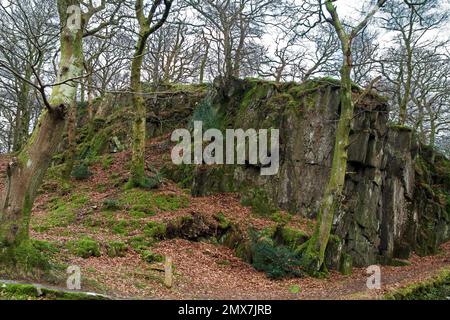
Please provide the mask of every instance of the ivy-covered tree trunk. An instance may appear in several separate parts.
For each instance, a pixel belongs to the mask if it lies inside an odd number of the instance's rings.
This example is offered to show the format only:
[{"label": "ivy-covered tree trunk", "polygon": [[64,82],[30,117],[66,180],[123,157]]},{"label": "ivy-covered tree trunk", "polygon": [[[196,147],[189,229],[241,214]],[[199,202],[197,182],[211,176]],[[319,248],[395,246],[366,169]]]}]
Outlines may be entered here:
[{"label": "ivy-covered tree trunk", "polygon": [[31,137],[18,155],[9,164],[7,170],[7,181],[0,202],[0,254],[20,245],[29,238],[29,225],[32,207],[36,194],[51,161],[52,157],[61,141],[65,126],[65,121],[68,108],[73,104],[76,96],[76,83],[68,80],[81,75],[83,62],[82,47],[82,29],[65,24],[68,19],[68,7],[72,5],[79,6],[78,0],[58,0],[58,7],[62,29],[60,38],[61,54],[58,78],[59,85],[54,86],[46,108],[42,113]]}]

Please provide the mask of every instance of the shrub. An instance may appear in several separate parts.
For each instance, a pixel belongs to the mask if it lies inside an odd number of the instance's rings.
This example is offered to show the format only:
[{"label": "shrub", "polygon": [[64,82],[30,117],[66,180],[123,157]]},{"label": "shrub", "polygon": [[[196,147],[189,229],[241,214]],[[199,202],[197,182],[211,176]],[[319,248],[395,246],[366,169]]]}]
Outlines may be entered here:
[{"label": "shrub", "polygon": [[164,223],[160,223],[152,221],[148,223],[147,223],[145,227],[144,228],[144,233],[146,237],[153,239],[160,239],[164,237],[166,233],[166,226]]},{"label": "shrub", "polygon": [[83,163],[79,165],[74,167],[71,175],[77,180],[85,180],[89,178],[92,174],[86,164]]},{"label": "shrub", "polygon": [[252,253],[252,265],[256,270],[265,272],[269,278],[278,279],[289,277],[298,277],[303,275],[303,274],[300,268],[301,264],[299,257],[291,250],[284,246],[276,246],[271,239],[265,238],[260,238],[262,239],[252,241],[252,245],[251,249]]},{"label": "shrub", "polygon": [[295,249],[307,241],[309,237],[306,233],[298,229],[294,228],[288,226],[278,225],[274,234],[274,238],[277,242],[290,248]]},{"label": "shrub", "polygon": [[53,254],[58,252],[60,250],[52,243],[47,241],[41,240],[32,240],[33,246],[38,250],[42,252]]},{"label": "shrub", "polygon": [[128,240],[129,245],[137,252],[141,252],[151,245],[151,241],[150,243],[144,236],[135,236]]},{"label": "shrub", "polygon": [[180,165],[164,166],[161,170],[165,176],[170,179],[177,183],[180,187],[185,188],[191,188],[193,183],[195,170],[195,165],[189,165],[184,163]]},{"label": "shrub", "polygon": [[149,263],[162,262],[163,262],[164,258],[162,255],[151,252],[153,251],[148,250],[144,250],[141,254],[141,256],[142,260]]},{"label": "shrub", "polygon": [[157,171],[153,176],[150,176],[146,177],[145,182],[143,187],[149,189],[157,189],[162,183],[164,179],[163,174],[161,171]]},{"label": "shrub", "polygon": [[102,167],[104,170],[108,170],[111,166],[113,162],[113,159],[111,155],[107,155],[109,156],[104,157],[102,161]]},{"label": "shrub", "polygon": [[271,215],[272,222],[273,221],[277,223],[283,224],[287,224],[292,218],[292,216],[288,213],[280,212],[278,211]]},{"label": "shrub", "polygon": [[110,257],[123,257],[125,256],[128,249],[128,248],[127,244],[121,241],[112,241],[107,244],[107,255]]},{"label": "shrub", "polygon": [[49,271],[51,267],[49,260],[53,253],[47,245],[43,243],[32,240],[22,242],[19,246],[0,249],[0,265],[8,270],[11,266],[17,271],[23,271],[27,273],[31,272],[35,274],[40,271]]},{"label": "shrub", "polygon": [[224,212],[220,212],[215,215],[215,218],[219,224],[219,228],[223,230],[228,229],[231,225],[230,221],[227,219],[223,213]]},{"label": "shrub", "polygon": [[114,211],[122,209],[118,201],[114,199],[107,199],[103,201],[103,208],[106,210]]},{"label": "shrub", "polygon": [[128,190],[135,188],[152,189],[158,189],[164,180],[162,172],[158,171],[154,175],[150,176],[145,176],[142,180],[141,182],[137,183],[131,180],[129,180],[125,186],[125,189]]},{"label": "shrub", "polygon": [[99,257],[100,255],[100,251],[99,244],[94,240],[88,237],[84,237],[79,240],[73,241],[69,241],[67,246],[68,246],[69,251],[73,254],[86,259],[86,258],[93,257]]}]

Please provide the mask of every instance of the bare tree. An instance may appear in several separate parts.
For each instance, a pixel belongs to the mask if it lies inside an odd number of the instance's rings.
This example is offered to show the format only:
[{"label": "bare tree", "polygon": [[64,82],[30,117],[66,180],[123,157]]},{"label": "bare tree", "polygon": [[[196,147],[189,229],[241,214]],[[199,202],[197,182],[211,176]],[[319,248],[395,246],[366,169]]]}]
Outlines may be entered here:
[{"label": "bare tree", "polygon": [[145,80],[152,83],[157,86],[161,83],[166,83],[191,82],[198,78],[204,43],[197,40],[201,35],[198,29],[191,27],[187,19],[179,9],[177,13],[173,13],[165,25],[151,36],[148,42],[148,54],[144,60]]},{"label": "bare tree", "polygon": [[[450,132],[450,70],[450,58],[431,49],[423,49],[415,52],[413,59],[416,70],[413,75],[412,82],[411,98],[413,107],[411,107],[409,115],[411,123],[413,123],[418,136],[422,143],[428,143],[433,150],[436,146],[436,139],[439,134]],[[433,152],[432,161],[434,161],[434,151]]]},{"label": "bare tree", "polygon": [[210,43],[214,43],[214,46],[209,46],[209,50],[213,50],[216,57],[217,74],[225,79],[241,76],[242,65],[245,53],[251,51],[248,47],[255,44],[254,39],[261,36],[261,32],[263,25],[267,22],[267,18],[273,14],[276,8],[280,8],[280,1],[265,0],[185,0],[189,5],[197,11],[202,22],[201,26],[205,31]]},{"label": "bare tree", "polygon": [[[106,23],[97,23],[93,29],[88,29],[89,21],[108,7],[106,1],[102,1],[96,8],[91,1],[87,3],[77,0],[57,0],[57,6],[59,17],[60,34],[59,41],[59,69],[56,82],[52,84],[45,84],[40,77],[36,77],[37,84],[31,82],[16,72],[9,64],[2,61],[1,67],[32,86],[40,93],[45,107],[36,125],[31,137],[18,155],[9,164],[7,170],[7,181],[0,202],[0,240],[1,254],[7,253],[10,260],[1,262],[15,263],[14,257],[16,248],[24,246],[28,249],[29,225],[31,211],[36,194],[56,149],[61,142],[65,125],[67,112],[76,100],[78,80],[82,77],[83,63],[83,36],[92,35],[106,25],[112,18],[108,19]],[[31,27],[26,34],[32,39],[36,38]],[[23,21],[28,21],[27,13],[23,12],[24,17]],[[51,95],[47,97],[47,89],[51,89]],[[26,24],[18,26],[29,28]]]},{"label": "bare tree", "polygon": [[131,174],[128,186],[144,187],[147,185],[145,174],[145,149],[146,127],[146,110],[142,94],[141,75],[141,71],[148,39],[150,35],[160,29],[167,19],[172,5],[173,0],[157,0],[151,1],[150,7],[145,14],[146,7],[143,0],[136,0],[135,5],[135,14],[139,25],[138,38],[131,66],[131,82],[132,98],[135,115],[133,126],[132,161],[131,162]]},{"label": "bare tree", "polygon": [[[14,121],[11,125],[13,132],[13,151],[19,151],[28,138],[33,122],[33,110],[36,106],[32,99],[34,88],[30,83],[36,82],[36,78],[41,78],[45,61],[55,52],[55,45],[59,32],[52,20],[56,13],[56,6],[50,1],[13,2],[3,1],[0,5],[0,11],[3,17],[0,23],[0,52],[1,64],[6,65],[15,72],[6,72],[1,77],[0,83],[6,91],[10,92],[15,104]],[[15,77],[13,73],[20,75],[23,79]]]},{"label": "bare tree", "polygon": [[421,1],[416,1],[394,0],[388,2],[383,10],[384,14],[380,17],[383,27],[388,30],[395,33],[396,40],[398,44],[395,57],[390,50],[387,54],[382,62],[382,74],[395,85],[397,89],[396,96],[398,100],[398,106],[399,114],[398,121],[400,125],[405,125],[407,121],[407,111],[411,98],[413,75],[415,71],[415,67],[413,61],[414,51],[418,49],[427,47],[433,44],[434,38],[429,39],[427,35],[441,26],[448,21],[449,15],[449,11],[445,7],[446,1],[433,0]]},{"label": "bare tree", "polygon": [[347,151],[349,143],[349,136],[354,113],[354,103],[352,99],[352,82],[351,77],[353,62],[352,42],[357,36],[368,24],[372,18],[386,2],[386,0],[378,0],[376,4],[355,27],[346,28],[343,23],[332,0],[325,0],[324,5],[329,14],[326,19],[331,23],[340,40],[343,57],[341,72],[341,83],[340,96],[341,108],[339,120],[337,126],[330,177],[325,190],[317,218],[317,224],[313,235],[304,246],[303,257],[303,262],[306,268],[312,273],[319,272],[323,266],[326,249],[330,235],[334,214],[342,198],[342,193],[345,181],[347,166]]}]

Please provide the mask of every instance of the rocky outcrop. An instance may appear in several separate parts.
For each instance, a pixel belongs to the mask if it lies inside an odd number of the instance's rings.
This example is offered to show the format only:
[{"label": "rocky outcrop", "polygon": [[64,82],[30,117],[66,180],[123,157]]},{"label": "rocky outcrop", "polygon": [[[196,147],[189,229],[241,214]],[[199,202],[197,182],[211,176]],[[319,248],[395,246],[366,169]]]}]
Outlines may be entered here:
[{"label": "rocky outcrop", "polygon": [[[78,126],[80,130],[77,141],[79,158],[83,159],[101,154],[105,152],[115,152],[128,149],[132,142],[131,130],[134,112],[132,109],[131,96],[128,92],[109,94],[101,99],[97,99],[94,103],[95,116],[93,123],[89,125],[85,112],[80,114]],[[167,85],[156,88],[150,88],[145,84],[146,90],[144,97],[145,104],[147,111],[147,137],[153,137],[166,134],[174,129],[186,126],[199,102],[206,96],[208,87],[204,85]],[[80,111],[84,111],[86,106],[81,104]]]},{"label": "rocky outcrop", "polygon": [[[329,267],[338,268],[342,263],[363,266],[378,263],[391,263],[396,258],[406,259],[413,250],[423,255],[435,252],[438,245],[449,238],[449,204],[447,204],[450,187],[448,181],[441,183],[430,172],[430,164],[423,155],[418,155],[419,147],[414,141],[413,132],[406,128],[388,126],[388,107],[383,98],[373,94],[367,94],[359,101],[356,108],[348,152],[348,165],[345,192],[341,206],[335,216],[333,234],[327,256]],[[336,127],[339,111],[339,83],[331,79],[322,79],[307,82],[300,85],[292,83],[278,84],[255,80],[235,81],[224,91],[218,88],[215,102],[211,107],[217,110],[219,115],[227,114],[223,127],[250,129],[278,128],[280,132],[280,169],[278,174],[273,176],[261,176],[257,165],[236,166],[203,166],[195,169],[192,192],[195,196],[227,191],[239,191],[246,197],[255,197],[254,201],[268,207],[276,207],[309,217],[315,217],[329,175]],[[416,166],[418,161],[429,170],[425,173]],[[354,91],[355,99],[362,91],[356,87]],[[439,190],[429,187],[439,185]],[[450,170],[441,174],[450,175]]]},{"label": "rocky outcrop", "polygon": [[[280,130],[280,167],[277,175],[261,176],[259,164],[199,166],[178,166],[165,172],[167,177],[172,177],[186,187],[191,187],[193,195],[204,195],[228,191],[242,193],[243,203],[251,205],[261,214],[270,214],[280,209],[311,218],[315,218],[329,176],[337,122],[339,115],[339,81],[327,78],[301,83],[284,83],[280,84],[252,79],[229,81],[224,89],[222,82],[217,81],[210,97],[206,86],[172,86],[155,90],[144,96],[148,110],[148,136],[158,136],[187,125],[192,118],[215,115],[214,121],[208,120],[220,129],[230,128],[255,129],[276,128]],[[414,251],[422,255],[435,253],[439,245],[450,238],[450,162],[438,154],[435,163],[431,163],[431,151],[415,142],[414,133],[408,128],[389,126],[388,107],[383,97],[370,93],[358,98],[363,90],[354,87],[354,95],[357,102],[348,151],[348,165],[344,197],[334,219],[333,232],[327,252],[328,267],[348,269],[350,265],[364,266],[376,263],[390,263],[407,258]],[[99,105],[94,128],[81,133],[80,153],[83,158],[100,153],[115,139],[126,149],[130,141],[130,127],[132,115],[127,93],[104,101]]]}]

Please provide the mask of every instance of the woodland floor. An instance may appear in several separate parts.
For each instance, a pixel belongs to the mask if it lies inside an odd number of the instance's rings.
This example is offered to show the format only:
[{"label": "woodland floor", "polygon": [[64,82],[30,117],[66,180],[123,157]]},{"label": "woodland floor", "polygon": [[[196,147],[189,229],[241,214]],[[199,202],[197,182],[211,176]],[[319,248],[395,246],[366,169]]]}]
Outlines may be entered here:
[{"label": "woodland floor", "polygon": [[[261,228],[275,224],[271,219],[255,216],[250,208],[242,206],[236,194],[225,194],[195,198],[172,182],[165,182],[160,189],[148,192],[154,195],[182,197],[188,199],[188,204],[177,208],[157,207],[153,215],[146,217],[131,217],[127,211],[105,212],[102,208],[104,200],[119,197],[123,192],[123,183],[127,178],[127,165],[130,155],[126,152],[111,155],[108,165],[101,159],[91,167],[93,175],[86,181],[70,181],[70,189],[63,190],[50,179],[46,179],[45,192],[40,194],[36,200],[32,218],[31,235],[33,239],[48,241],[57,247],[56,261],[65,265],[78,265],[82,271],[83,290],[99,292],[117,298],[160,299],[378,299],[391,290],[427,279],[437,274],[444,268],[450,268],[450,243],[443,244],[440,251],[436,256],[420,257],[413,255],[408,266],[396,267],[382,266],[382,290],[367,290],[366,285],[367,276],[365,268],[355,268],[349,277],[332,271],[327,279],[299,278],[284,280],[272,280],[235,256],[233,250],[212,242],[193,242],[181,239],[164,240],[154,244],[151,250],[156,253],[173,257],[175,269],[174,287],[167,289],[162,282],[163,274],[150,268],[150,264],[143,261],[138,253],[129,247],[126,256],[111,258],[105,252],[105,247],[101,246],[102,256],[85,259],[72,255],[66,247],[68,241],[78,239],[82,236],[88,236],[102,244],[112,241],[127,241],[130,237],[139,235],[139,227],[127,226],[126,233],[114,232],[114,226],[125,220],[138,221],[137,225],[152,221],[161,221],[197,212],[207,215],[222,212],[226,218],[240,225],[250,225]],[[157,168],[161,166],[168,148],[165,144],[166,139],[154,139],[147,147],[148,163]],[[71,201],[75,196],[84,198],[76,206],[68,208],[74,215],[65,216],[64,211],[52,211],[52,205],[59,201]],[[289,221],[292,226],[309,232],[314,223],[297,217]],[[0,155],[0,191],[3,187],[5,170],[8,158]],[[62,213],[62,218],[54,215]]]}]

